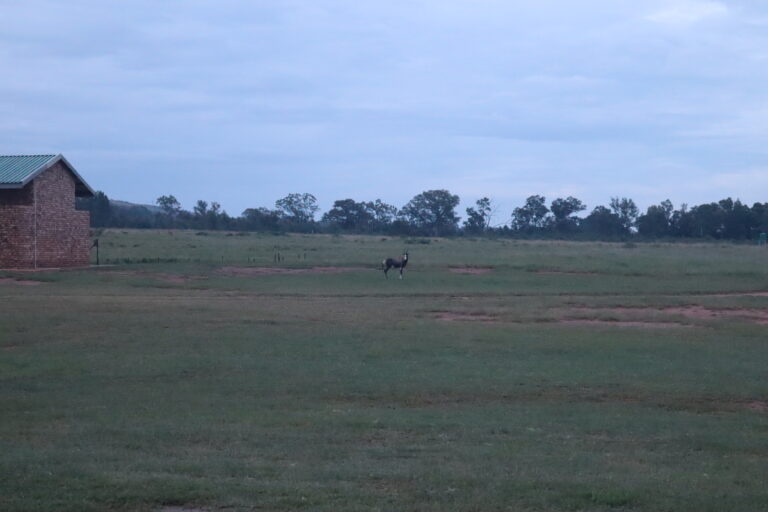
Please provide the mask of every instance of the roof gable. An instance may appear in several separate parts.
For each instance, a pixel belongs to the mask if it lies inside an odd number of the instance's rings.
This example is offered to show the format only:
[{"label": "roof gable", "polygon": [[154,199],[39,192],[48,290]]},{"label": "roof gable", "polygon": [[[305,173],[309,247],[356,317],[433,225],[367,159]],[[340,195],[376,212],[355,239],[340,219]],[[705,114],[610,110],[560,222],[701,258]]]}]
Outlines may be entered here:
[{"label": "roof gable", "polygon": [[77,196],[94,196],[94,191],[82,178],[73,167],[63,156],[59,155],[0,155],[0,189],[21,189],[47,169],[60,161],[72,173],[75,179]]}]

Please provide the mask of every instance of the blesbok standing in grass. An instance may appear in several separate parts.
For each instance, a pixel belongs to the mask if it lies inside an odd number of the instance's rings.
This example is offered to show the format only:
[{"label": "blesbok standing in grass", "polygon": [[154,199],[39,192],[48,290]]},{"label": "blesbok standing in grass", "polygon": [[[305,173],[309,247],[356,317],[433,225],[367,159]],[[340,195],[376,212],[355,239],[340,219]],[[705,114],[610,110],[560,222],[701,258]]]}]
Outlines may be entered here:
[{"label": "blesbok standing in grass", "polygon": [[382,261],[382,268],[384,272],[386,278],[388,279],[388,271],[392,268],[399,269],[399,278],[402,279],[403,277],[403,272],[408,262],[408,251],[405,251],[402,256],[403,257],[397,259],[393,258],[387,258]]}]

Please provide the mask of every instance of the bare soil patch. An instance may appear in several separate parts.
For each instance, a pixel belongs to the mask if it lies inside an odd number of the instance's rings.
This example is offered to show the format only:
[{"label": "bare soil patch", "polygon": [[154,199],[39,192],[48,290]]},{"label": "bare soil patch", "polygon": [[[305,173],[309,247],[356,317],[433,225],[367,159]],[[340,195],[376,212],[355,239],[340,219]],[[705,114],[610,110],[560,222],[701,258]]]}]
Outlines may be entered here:
[{"label": "bare soil patch", "polygon": [[768,401],[753,401],[746,404],[747,408],[751,410],[764,413],[768,413]]},{"label": "bare soil patch", "polygon": [[49,272],[66,270],[68,271],[75,270],[93,267],[90,265],[87,267],[70,267],[66,268],[56,267],[48,267],[26,268],[0,268],[0,271],[5,271],[17,273],[34,273]]},{"label": "bare soil patch", "polygon": [[164,273],[155,273],[149,272],[125,270],[127,271],[110,271],[108,275],[113,275],[135,277],[150,278],[173,284],[182,284],[197,280],[208,279],[204,276],[198,276]]},{"label": "bare soil patch", "polygon": [[22,286],[37,286],[45,283],[41,281],[28,280],[9,278],[0,278],[0,285],[4,284],[8,284]]},{"label": "bare soil patch", "polygon": [[219,269],[218,273],[230,276],[247,277],[270,275],[316,274],[334,274],[352,272],[363,270],[369,270],[353,267],[338,267],[330,266],[322,267],[300,268],[264,267],[234,267],[230,266]]},{"label": "bare soil patch", "polygon": [[750,320],[756,323],[764,324],[768,324],[768,310],[754,309],[712,309],[700,306],[692,305],[693,306],[672,307],[662,308],[661,312],[684,316],[689,318],[700,319],[714,319],[726,317],[731,318],[740,318]]},{"label": "bare soil patch", "polygon": [[463,267],[450,267],[449,272],[457,274],[472,275],[480,275],[489,273],[493,271],[495,267],[487,266],[467,266]]},{"label": "bare soil patch", "polygon": [[733,292],[713,294],[706,294],[701,296],[708,297],[768,297],[768,291],[757,291],[753,292]]},{"label": "bare soil patch", "polygon": [[442,311],[444,312],[436,312],[435,316],[438,320],[445,321],[455,321],[478,322],[495,322],[499,320],[493,315],[481,313],[463,313]]},{"label": "bare soil patch", "polygon": [[595,319],[568,319],[557,322],[561,324],[572,325],[591,325],[600,326],[623,327],[652,328],[665,328],[686,327],[690,327],[692,326],[676,322],[662,322],[640,321],[603,320]]},{"label": "bare soil patch", "polygon": [[[738,318],[751,321],[760,324],[768,324],[768,310],[763,309],[725,308],[710,308],[698,305],[687,305],[683,306],[677,306],[653,308],[641,307],[619,307],[597,308],[583,307],[570,309],[571,312],[603,314],[617,314],[633,316],[642,316],[663,314],[673,316],[680,316],[696,320],[714,320],[724,318]],[[569,319],[583,321],[608,321],[596,319]],[[643,321],[640,319],[632,319],[629,321]],[[672,322],[660,322],[666,324]]]},{"label": "bare soil patch", "polygon": [[150,277],[166,282],[176,284],[181,284],[193,281],[193,280],[202,279],[202,277],[195,277],[186,275],[168,274],[154,274]]}]

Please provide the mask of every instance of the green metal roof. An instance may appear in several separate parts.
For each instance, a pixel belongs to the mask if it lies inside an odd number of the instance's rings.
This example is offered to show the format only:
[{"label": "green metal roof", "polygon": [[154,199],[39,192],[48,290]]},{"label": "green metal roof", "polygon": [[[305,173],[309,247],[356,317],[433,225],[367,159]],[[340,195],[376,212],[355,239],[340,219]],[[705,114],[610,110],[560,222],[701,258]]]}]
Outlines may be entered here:
[{"label": "green metal roof", "polygon": [[58,155],[16,155],[4,156],[0,155],[0,184],[12,185],[17,184],[23,184],[32,175],[38,170],[43,167]]},{"label": "green metal roof", "polygon": [[75,191],[77,196],[84,197],[94,196],[94,191],[82,178],[73,167],[63,156],[59,155],[0,155],[0,189],[16,189],[21,188],[34,179],[40,174],[58,162],[62,162],[75,178],[76,186]]}]

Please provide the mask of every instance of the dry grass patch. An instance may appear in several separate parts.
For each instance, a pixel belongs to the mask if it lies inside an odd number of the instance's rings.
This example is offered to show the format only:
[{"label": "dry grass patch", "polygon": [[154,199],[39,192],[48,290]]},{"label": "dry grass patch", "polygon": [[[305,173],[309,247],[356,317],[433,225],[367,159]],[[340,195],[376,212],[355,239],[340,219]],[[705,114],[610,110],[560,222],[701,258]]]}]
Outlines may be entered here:
[{"label": "dry grass patch", "polygon": [[[760,400],[745,400],[703,396],[693,397],[685,397],[670,395],[663,396],[587,386],[573,387],[558,386],[554,387],[522,388],[510,392],[498,390],[486,390],[474,392],[415,392],[409,395],[365,396],[335,398],[336,402],[352,408],[365,407],[378,408],[382,407],[410,409],[457,408],[482,405],[505,404],[600,403],[631,404],[677,411],[687,411],[699,414],[722,413],[736,413],[747,410],[760,413],[768,413],[768,402]],[[416,442],[420,440],[405,431],[380,431],[366,436],[360,440],[361,444],[374,446],[390,444],[403,441]]]},{"label": "dry grass patch", "polygon": [[366,485],[374,492],[388,497],[397,496],[404,494],[412,494],[419,491],[419,485],[414,479],[402,478],[396,478],[370,477]]}]

